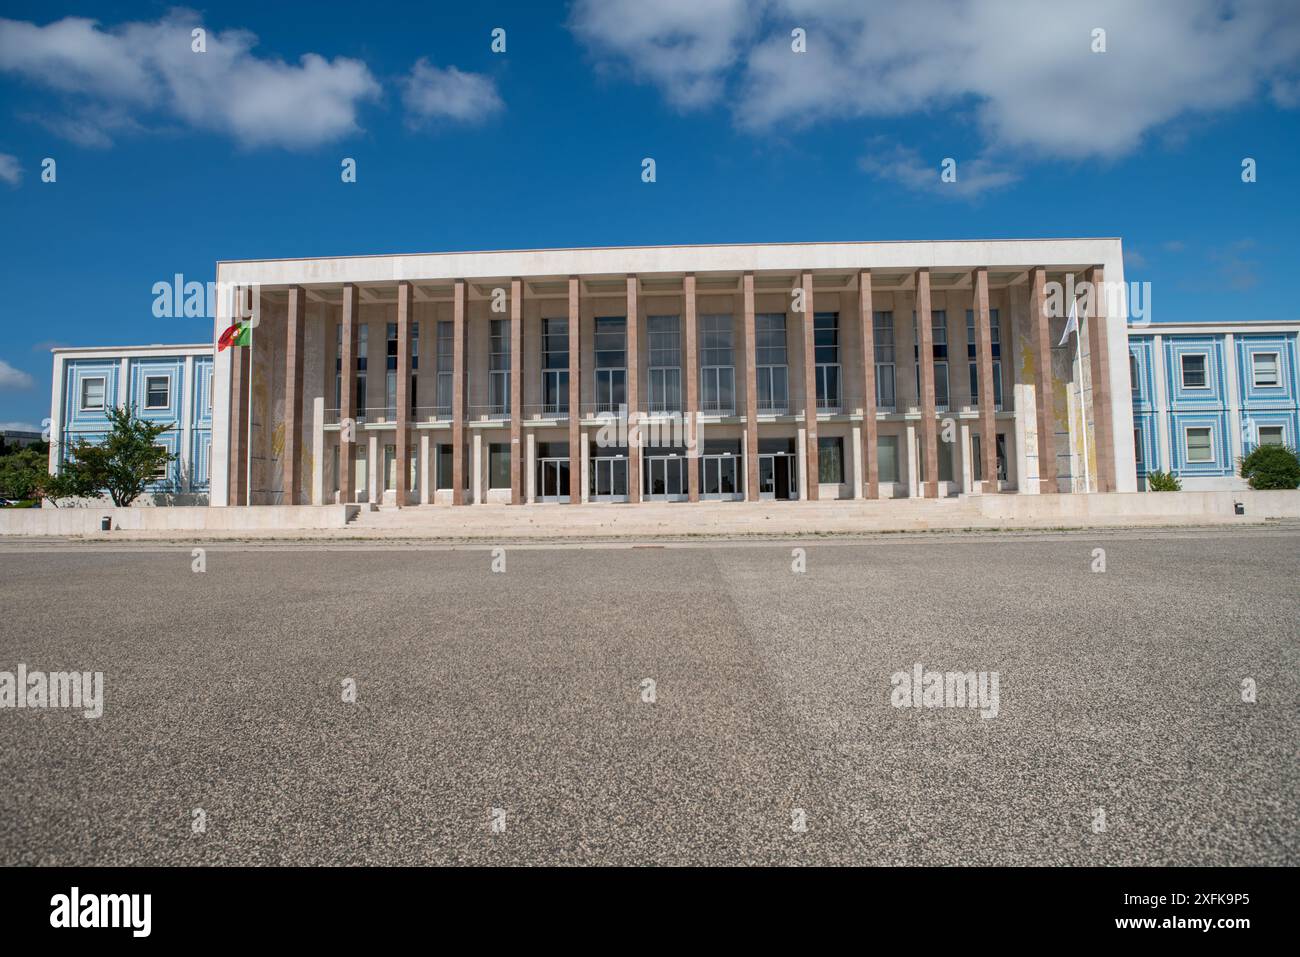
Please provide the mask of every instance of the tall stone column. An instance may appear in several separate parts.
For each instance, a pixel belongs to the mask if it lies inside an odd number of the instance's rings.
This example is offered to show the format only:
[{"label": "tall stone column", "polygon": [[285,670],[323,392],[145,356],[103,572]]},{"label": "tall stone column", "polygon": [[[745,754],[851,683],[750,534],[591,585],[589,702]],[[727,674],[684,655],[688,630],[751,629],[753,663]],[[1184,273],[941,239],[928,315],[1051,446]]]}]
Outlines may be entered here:
[{"label": "tall stone column", "polygon": [[[233,505],[249,505],[247,475],[248,437],[248,410],[250,395],[251,358],[247,347],[232,347],[229,434],[229,502]],[[236,291],[236,307],[231,321],[244,319],[251,309],[247,304],[249,289],[240,286]]]},{"label": "tall stone column", "polygon": [[522,482],[522,446],[521,439],[523,412],[522,405],[522,336],[523,282],[521,278],[513,278],[511,286],[510,352],[510,461],[511,503],[516,505],[524,502]]},{"label": "tall stone column", "polygon": [[453,298],[452,443],[452,504],[457,506],[465,504],[465,432],[466,348],[468,324],[467,305],[467,285],[464,279],[457,279],[454,284]]},{"label": "tall stone column", "polygon": [[1037,373],[1036,391],[1039,486],[1040,494],[1057,492],[1056,438],[1052,381],[1052,360],[1049,316],[1046,311],[1045,270],[1042,266],[1030,270],[1030,326],[1033,331]]},{"label": "tall stone column", "polygon": [[934,361],[929,269],[923,268],[916,271],[916,318],[920,381],[918,385],[922,424],[922,434],[925,480],[920,491],[921,497],[938,498],[938,467]]},{"label": "tall stone column", "polygon": [[1115,465],[1112,398],[1110,383],[1109,343],[1103,266],[1095,266],[1089,272],[1088,277],[1093,293],[1093,306],[1088,317],[1091,387],[1093,409],[1097,473],[1098,479],[1097,488],[1099,492],[1115,491],[1117,479]]},{"label": "tall stone column", "polygon": [[980,427],[983,482],[981,492],[997,492],[995,400],[991,346],[991,316],[989,306],[988,281],[987,268],[981,267],[974,271],[974,296],[973,307],[975,322],[977,361],[977,380],[979,384],[978,406]]},{"label": "tall stone column", "polygon": [[878,440],[877,404],[874,347],[874,316],[870,270],[861,270],[858,277],[859,291],[858,305],[860,317],[864,391],[863,402],[863,442],[862,460],[865,466],[865,484],[859,479],[859,485],[865,485],[866,498],[875,499],[879,497]]},{"label": "tall stone column", "polygon": [[804,411],[806,442],[803,452],[805,464],[806,486],[805,498],[811,502],[819,499],[819,462],[817,416],[817,402],[815,352],[815,316],[813,278],[811,272],[802,272],[801,279],[804,311],[803,320]]},{"label": "tall stone column", "polygon": [[407,504],[409,484],[411,344],[410,332],[413,303],[411,282],[402,281],[398,285],[397,334],[397,352],[395,430],[396,481],[395,498],[396,506],[400,508]]},{"label": "tall stone column", "polygon": [[580,330],[581,311],[580,306],[580,280],[576,275],[569,278],[568,298],[569,386],[569,408],[568,421],[569,443],[570,504],[582,504],[581,490],[578,486],[581,480],[581,406],[580,351],[581,347]]},{"label": "tall stone column", "polygon": [[341,502],[350,503],[355,500],[356,416],[355,402],[356,386],[355,378],[358,298],[355,285],[347,282],[342,289],[342,308],[341,312],[342,336],[340,373],[341,377],[339,420],[340,427],[339,484]]},{"label": "tall stone column", "polygon": [[699,502],[699,463],[701,437],[698,433],[699,379],[696,286],[695,274],[687,274],[683,281],[684,295],[686,354],[685,426],[687,442],[688,498],[690,502]]},{"label": "tall stone column", "polygon": [[639,352],[638,279],[634,274],[626,277],[627,310],[627,354],[627,392],[629,447],[629,502],[641,503],[642,466],[642,450],[641,446],[644,436],[641,432],[641,418],[639,408]]},{"label": "tall stone column", "polygon": [[759,499],[758,478],[758,448],[755,307],[754,280],[752,272],[745,272],[743,279],[744,343],[744,370],[746,397],[746,427],[745,431],[746,453],[746,499],[751,502]]},{"label": "tall stone column", "polygon": [[283,470],[283,504],[296,506],[300,502],[302,487],[301,481],[304,347],[304,332],[306,320],[307,292],[300,286],[290,287],[286,327],[285,380],[285,412],[282,466]]}]

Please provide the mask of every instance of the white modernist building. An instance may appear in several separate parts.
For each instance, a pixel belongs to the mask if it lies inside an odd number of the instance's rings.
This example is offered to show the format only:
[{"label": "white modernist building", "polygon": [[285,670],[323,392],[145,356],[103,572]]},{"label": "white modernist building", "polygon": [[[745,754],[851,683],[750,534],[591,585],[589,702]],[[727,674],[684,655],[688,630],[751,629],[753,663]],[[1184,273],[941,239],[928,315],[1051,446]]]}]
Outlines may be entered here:
[{"label": "white modernist building", "polygon": [[[223,295],[213,339],[242,317],[254,325],[250,342],[215,354],[211,497],[213,505],[366,502],[400,505],[726,499],[818,499],[1136,490],[1122,251],[1119,239],[1045,240],[778,244],[569,249],[221,262],[216,276]],[[1079,332],[1060,345],[1070,309],[1065,292],[1097,288],[1078,300]]]}]

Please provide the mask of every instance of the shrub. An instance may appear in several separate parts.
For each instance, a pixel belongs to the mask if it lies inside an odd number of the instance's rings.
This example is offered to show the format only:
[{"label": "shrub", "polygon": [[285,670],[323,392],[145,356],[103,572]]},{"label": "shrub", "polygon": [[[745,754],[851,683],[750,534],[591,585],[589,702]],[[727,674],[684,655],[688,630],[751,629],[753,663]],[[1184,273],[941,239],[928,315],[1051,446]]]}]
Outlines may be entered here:
[{"label": "shrub", "polygon": [[1300,460],[1294,450],[1280,444],[1265,444],[1257,447],[1241,460],[1240,475],[1247,480],[1251,488],[1259,490],[1282,489],[1296,489],[1300,484]]},{"label": "shrub", "polygon": [[1176,476],[1168,472],[1154,471],[1148,474],[1148,490],[1157,492],[1174,491],[1181,491],[1181,484]]}]

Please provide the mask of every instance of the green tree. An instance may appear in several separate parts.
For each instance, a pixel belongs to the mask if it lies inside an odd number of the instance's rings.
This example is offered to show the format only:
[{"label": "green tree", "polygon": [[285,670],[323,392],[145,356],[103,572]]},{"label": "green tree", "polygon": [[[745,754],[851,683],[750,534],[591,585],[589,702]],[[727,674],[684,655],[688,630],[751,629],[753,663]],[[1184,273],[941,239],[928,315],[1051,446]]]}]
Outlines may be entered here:
[{"label": "green tree", "polygon": [[1251,488],[1259,490],[1282,489],[1295,489],[1300,486],[1300,460],[1294,450],[1279,444],[1264,444],[1258,446],[1240,461],[1240,475],[1247,480]]},{"label": "green tree", "polygon": [[37,494],[43,483],[47,472],[47,456],[34,449],[28,448],[14,449],[0,458],[0,497],[19,499],[31,499]]},{"label": "green tree", "polygon": [[80,437],[71,447],[59,475],[46,482],[44,493],[48,498],[77,497],[107,493],[116,506],[128,506],[154,482],[156,474],[175,458],[174,454],[156,444],[159,437],[171,428],[170,424],[156,424],[140,419],[128,408],[111,407],[106,412],[111,428],[101,443],[93,444]]}]

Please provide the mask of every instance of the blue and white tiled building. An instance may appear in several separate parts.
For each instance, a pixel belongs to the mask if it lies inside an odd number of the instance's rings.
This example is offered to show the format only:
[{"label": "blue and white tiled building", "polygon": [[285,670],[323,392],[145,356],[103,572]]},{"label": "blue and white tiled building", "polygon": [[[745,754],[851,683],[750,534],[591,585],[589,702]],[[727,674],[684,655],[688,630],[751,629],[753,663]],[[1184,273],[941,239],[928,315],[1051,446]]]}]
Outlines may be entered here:
[{"label": "blue and white tiled building", "polygon": [[1298,322],[1243,321],[1223,323],[1158,324],[1129,329],[1128,344],[1138,489],[1145,488],[1147,474],[1157,470],[1174,473],[1186,490],[1234,489],[1246,487],[1236,470],[1240,459],[1261,443],[1280,443],[1295,449],[1300,431],[1300,380],[1297,373]]},{"label": "blue and white tiled building", "polygon": [[190,504],[206,504],[209,486],[213,400],[213,346],[209,344],[161,345],[107,348],[59,348],[54,350],[52,410],[50,423],[51,469],[57,468],[69,447],[81,437],[93,443],[103,438],[109,427],[107,409],[127,405],[142,419],[167,425],[158,442],[177,456],[149,489],[151,500]]}]

